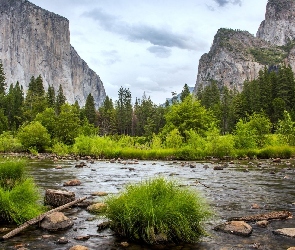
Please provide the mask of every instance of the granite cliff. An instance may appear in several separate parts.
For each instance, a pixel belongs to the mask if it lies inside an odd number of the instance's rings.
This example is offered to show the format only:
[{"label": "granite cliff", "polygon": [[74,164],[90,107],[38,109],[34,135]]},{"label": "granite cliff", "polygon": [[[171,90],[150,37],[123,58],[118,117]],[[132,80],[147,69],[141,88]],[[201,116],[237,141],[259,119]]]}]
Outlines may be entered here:
[{"label": "granite cliff", "polygon": [[295,45],[294,41],[295,35],[295,0],[269,0],[266,9],[265,19],[261,24],[258,30],[256,37],[246,31],[227,29],[222,28],[218,30],[209,52],[204,54],[200,59],[199,63],[197,79],[194,92],[200,87],[208,86],[212,81],[216,81],[220,87],[224,86],[241,91],[245,80],[254,80],[258,75],[259,70],[272,65],[286,64],[290,64],[295,73]]},{"label": "granite cliff", "polygon": [[61,83],[64,93],[69,103],[73,103],[77,100],[80,105],[83,106],[89,93],[93,95],[96,107],[101,105],[106,95],[103,84],[98,75],[92,70],[88,66],[84,60],[82,60],[70,43],[69,21],[65,18],[56,14],[43,9],[33,4],[26,0],[0,0],[0,56],[8,84],[19,81],[26,92],[31,77],[40,75],[42,76],[45,89],[47,89],[49,85],[53,85],[56,91]]}]

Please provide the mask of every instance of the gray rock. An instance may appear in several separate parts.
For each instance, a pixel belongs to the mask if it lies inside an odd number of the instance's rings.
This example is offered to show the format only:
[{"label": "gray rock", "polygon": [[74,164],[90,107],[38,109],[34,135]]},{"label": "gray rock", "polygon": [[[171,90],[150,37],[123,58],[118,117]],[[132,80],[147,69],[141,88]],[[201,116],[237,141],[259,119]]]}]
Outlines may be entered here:
[{"label": "gray rock", "polygon": [[75,193],[61,190],[47,189],[45,193],[45,196],[44,201],[45,205],[49,205],[55,207],[61,206],[66,204],[70,202],[75,200]]},{"label": "gray rock", "polygon": [[23,87],[25,92],[27,91],[31,76],[42,76],[45,89],[47,90],[49,85],[53,85],[56,92],[61,84],[68,103],[73,103],[77,100],[80,106],[84,106],[88,94],[91,93],[94,98],[96,107],[102,104],[106,96],[104,86],[98,75],[92,70],[88,66],[86,62],[82,60],[70,43],[69,21],[65,18],[56,14],[43,9],[33,4],[26,0],[0,0],[0,57],[2,61],[7,83],[15,83],[18,81]]},{"label": "gray rock", "polygon": [[59,212],[55,212],[51,214],[46,216],[42,221],[40,227],[49,231],[55,231],[64,230],[69,228],[73,226],[74,223],[73,220],[65,216],[63,213]]},{"label": "gray rock", "polygon": [[227,233],[243,236],[250,236],[250,235],[252,232],[252,228],[250,225],[243,221],[229,221],[214,228],[215,230],[220,231]]}]

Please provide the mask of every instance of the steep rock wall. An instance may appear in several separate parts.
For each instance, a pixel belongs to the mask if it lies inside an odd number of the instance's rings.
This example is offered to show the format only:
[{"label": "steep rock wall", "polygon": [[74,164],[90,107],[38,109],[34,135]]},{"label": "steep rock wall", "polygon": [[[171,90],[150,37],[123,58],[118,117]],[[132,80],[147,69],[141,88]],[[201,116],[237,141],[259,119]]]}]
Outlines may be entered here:
[{"label": "steep rock wall", "polygon": [[77,100],[81,106],[83,106],[89,93],[93,95],[97,107],[102,103],[105,97],[105,91],[102,83],[98,75],[88,67],[86,63],[81,59],[75,50],[71,47],[70,42],[69,21],[65,18],[53,13],[40,8],[26,0],[0,0],[0,58],[2,62],[8,84],[19,81],[26,92],[31,77],[41,75],[43,79],[45,90],[49,85],[53,85],[56,91],[61,83],[68,102],[72,103]]}]

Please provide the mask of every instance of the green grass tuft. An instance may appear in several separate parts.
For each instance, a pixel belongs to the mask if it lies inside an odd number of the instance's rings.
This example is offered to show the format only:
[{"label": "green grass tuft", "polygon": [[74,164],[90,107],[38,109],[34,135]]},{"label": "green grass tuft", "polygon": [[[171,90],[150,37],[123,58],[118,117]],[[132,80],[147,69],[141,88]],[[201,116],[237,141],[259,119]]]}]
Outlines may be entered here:
[{"label": "green grass tuft", "polygon": [[132,185],[128,185],[124,191],[117,196],[108,197],[105,202],[107,205],[106,215],[111,221],[111,225],[112,229],[122,236],[130,238],[131,240],[142,241],[149,244],[156,244],[162,241],[171,242],[197,242],[201,236],[206,235],[203,227],[203,223],[205,219],[211,216],[211,212],[208,205],[200,195],[195,191],[181,187],[177,183],[161,178],[156,178]]}]

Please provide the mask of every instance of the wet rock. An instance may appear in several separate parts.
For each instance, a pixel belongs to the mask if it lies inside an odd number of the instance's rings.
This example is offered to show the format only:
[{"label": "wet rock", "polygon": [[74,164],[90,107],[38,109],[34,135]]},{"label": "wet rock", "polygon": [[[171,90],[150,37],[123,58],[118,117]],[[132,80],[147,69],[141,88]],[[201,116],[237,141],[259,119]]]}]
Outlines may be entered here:
[{"label": "wet rock", "polygon": [[225,168],[222,166],[215,166],[214,165],[213,170],[223,170]]},{"label": "wet rock", "polygon": [[87,207],[87,211],[91,212],[92,213],[100,213],[106,209],[106,204],[104,203],[97,203],[93,204]]},{"label": "wet rock", "polygon": [[58,165],[60,166],[56,166],[55,169],[62,169],[62,166]]},{"label": "wet rock", "polygon": [[0,228],[0,233],[4,233],[10,231],[12,229],[7,228],[3,227],[5,228]]},{"label": "wet rock", "polygon": [[124,247],[128,247],[129,245],[129,243],[127,242],[121,242],[120,245]]},{"label": "wet rock", "polygon": [[95,192],[90,195],[95,196],[106,196],[109,194],[105,192]]},{"label": "wet rock", "polygon": [[44,202],[45,205],[49,205],[55,207],[61,206],[75,200],[75,193],[61,190],[47,189],[45,193]]},{"label": "wet rock", "polygon": [[277,235],[281,235],[283,236],[295,238],[295,228],[281,228],[283,229],[278,229],[273,231],[273,233]]},{"label": "wet rock", "polygon": [[69,228],[73,226],[73,220],[72,220],[64,215],[63,213],[59,212],[55,212],[46,216],[42,221],[40,227],[49,231],[53,231],[64,230]]},{"label": "wet rock", "polygon": [[258,221],[257,220],[256,225],[263,228],[268,227],[266,226],[270,223],[266,220],[261,220],[263,221]]},{"label": "wet rock", "polygon": [[68,250],[90,250],[86,247],[81,245],[76,245],[72,247]]},{"label": "wet rock", "polygon": [[64,237],[62,237],[58,239],[56,243],[59,244],[66,244],[70,241],[66,238]]},{"label": "wet rock", "polygon": [[279,158],[275,158],[274,160],[273,158],[273,163],[281,163],[281,159]]},{"label": "wet rock", "polygon": [[52,235],[42,235],[42,237],[41,238],[45,240],[45,239],[49,239],[55,237]]},{"label": "wet rock", "polygon": [[204,169],[208,169],[210,167],[208,165],[204,165],[203,167]]},{"label": "wet rock", "polygon": [[286,219],[291,216],[292,216],[292,213],[288,211],[274,211],[272,212],[268,212],[270,213],[252,215],[248,216],[238,217],[231,218],[230,220],[241,221],[253,221],[251,222],[258,221],[266,220],[281,219]]},{"label": "wet rock", "polygon": [[110,227],[110,221],[107,221],[103,222],[97,225],[97,229],[98,227],[97,231],[101,231],[106,229]]},{"label": "wet rock", "polygon": [[64,183],[63,186],[77,186],[81,185],[81,181],[80,181],[76,179],[72,180],[69,181]]},{"label": "wet rock", "polygon": [[84,162],[80,162],[79,164],[75,165],[75,168],[82,168],[87,166],[88,165]]},{"label": "wet rock", "polygon": [[214,230],[221,231],[227,233],[229,233],[242,236],[250,236],[250,235],[252,232],[252,228],[250,225],[243,221],[231,221],[227,222],[214,228]]},{"label": "wet rock", "polygon": [[295,247],[291,247],[286,250],[295,250]]},{"label": "wet rock", "polygon": [[75,204],[75,206],[83,208],[87,208],[89,206],[93,204],[93,202],[88,200],[85,200],[79,203]]},{"label": "wet rock", "polygon": [[73,238],[76,240],[81,241],[85,241],[89,239],[90,237],[90,235],[85,235],[83,236],[77,236]]}]

